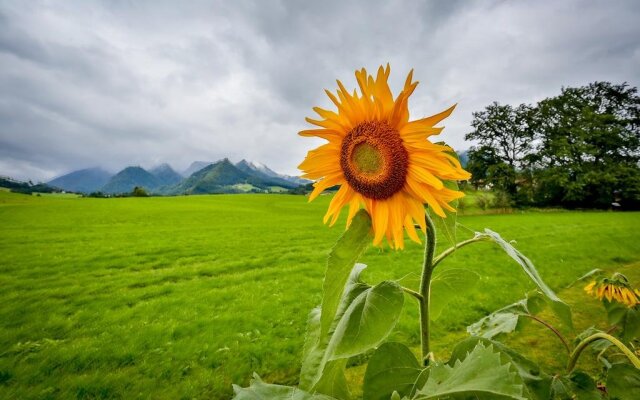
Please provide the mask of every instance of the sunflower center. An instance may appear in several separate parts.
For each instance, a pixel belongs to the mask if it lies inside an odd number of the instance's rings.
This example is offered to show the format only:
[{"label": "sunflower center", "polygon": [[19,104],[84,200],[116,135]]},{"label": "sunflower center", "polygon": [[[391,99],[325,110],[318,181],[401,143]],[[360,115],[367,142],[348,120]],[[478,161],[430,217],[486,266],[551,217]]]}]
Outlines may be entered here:
[{"label": "sunflower center", "polygon": [[354,147],[352,155],[352,161],[355,167],[363,174],[374,174],[380,171],[384,161],[379,150],[366,141],[355,146]]},{"label": "sunflower center", "polygon": [[342,143],[340,163],[346,180],[354,190],[371,199],[382,200],[390,197],[403,188],[406,181],[408,166],[408,154],[399,135],[398,131],[385,122],[381,121],[368,121],[355,126],[345,137]]}]

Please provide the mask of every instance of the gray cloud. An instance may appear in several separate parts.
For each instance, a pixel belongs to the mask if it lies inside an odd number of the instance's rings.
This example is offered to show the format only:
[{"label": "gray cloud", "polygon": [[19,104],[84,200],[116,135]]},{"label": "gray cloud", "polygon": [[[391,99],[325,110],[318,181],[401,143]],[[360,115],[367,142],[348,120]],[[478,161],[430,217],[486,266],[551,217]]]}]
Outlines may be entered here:
[{"label": "gray cloud", "polygon": [[513,2],[337,1],[310,2],[257,0],[226,2],[84,2],[1,2],[0,7],[0,174],[42,180],[79,168],[99,165],[114,170],[133,164],[148,166],[167,161],[182,170],[193,160],[214,160],[223,157],[261,161],[280,171],[293,174],[304,155],[321,141],[298,137],[295,132],[306,127],[304,119],[315,105],[331,107],[322,89],[334,89],[336,77],[354,88],[353,70],[363,66],[373,70],[382,63],[392,63],[392,84],[397,90],[409,70],[415,67],[415,77],[422,82],[411,100],[411,115],[422,118],[458,102],[457,111],[448,120],[442,138],[457,148],[468,148],[462,137],[468,131],[472,113],[495,100],[505,103],[533,102],[559,92],[561,86],[585,84],[595,80],[626,81],[637,87],[640,80],[640,4],[636,2],[544,1]]}]

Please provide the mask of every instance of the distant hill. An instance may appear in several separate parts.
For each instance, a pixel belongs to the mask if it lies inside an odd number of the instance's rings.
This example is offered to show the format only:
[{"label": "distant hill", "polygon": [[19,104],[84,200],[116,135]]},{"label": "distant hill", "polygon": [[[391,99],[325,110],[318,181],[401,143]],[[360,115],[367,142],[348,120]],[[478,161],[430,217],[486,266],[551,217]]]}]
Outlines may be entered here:
[{"label": "distant hill", "polygon": [[177,173],[169,164],[164,163],[150,170],[149,172],[156,177],[159,181],[161,185],[174,185],[183,180],[183,176]]},{"label": "distant hill", "polygon": [[[280,174],[261,163],[244,160],[234,164],[226,158],[215,163],[206,161],[194,161],[185,172],[191,174],[185,178],[165,162],[149,170],[137,166],[128,167],[113,175],[100,168],[91,168],[75,171],[51,180],[48,184],[56,189],[87,194],[98,192],[111,195],[116,194],[130,194],[136,186],[143,188],[150,194],[163,195],[175,195],[195,193],[200,194],[215,193],[286,192],[311,182],[301,178]],[[31,190],[25,187],[21,190]]]},{"label": "distant hill", "polygon": [[236,168],[246,173],[271,183],[271,186],[275,185],[284,187],[285,188],[290,188],[297,187],[299,184],[283,178],[280,174],[278,174],[267,167],[266,165],[249,162],[244,159],[236,164],[235,163]]},{"label": "distant hill", "polygon": [[206,167],[210,165],[214,164],[214,162],[206,161],[194,161],[186,170],[182,172],[182,176],[185,177],[190,177],[193,173],[197,172]]},{"label": "distant hill", "polygon": [[286,185],[290,186],[295,187],[299,185],[304,185],[310,183],[311,181],[298,177],[288,175],[280,174],[272,170],[265,165],[260,163],[248,161],[243,159],[243,160],[237,163],[236,167],[245,172],[249,173],[253,173],[268,179],[270,178],[280,180],[287,182]]},{"label": "distant hill", "polygon": [[47,184],[50,186],[59,188],[71,192],[90,193],[100,190],[108,181],[113,175],[100,168],[89,168],[87,169],[77,170],[49,181]]},{"label": "distant hill", "polygon": [[101,191],[111,194],[130,193],[137,186],[142,187],[151,193],[163,185],[160,180],[155,176],[141,167],[135,166],[137,167],[127,167],[115,175],[102,187]]},{"label": "distant hill", "polygon": [[28,194],[35,193],[50,193],[59,192],[60,190],[56,188],[50,186],[44,183],[33,184],[31,181],[27,182],[16,180],[9,177],[4,176],[0,176],[0,187],[10,189],[12,192]]},{"label": "distant hill", "polygon": [[242,170],[225,158],[194,173],[179,184],[163,191],[168,194],[195,194],[218,193],[258,192],[269,191],[284,191],[297,185],[295,185],[281,179],[269,177],[259,174],[252,170],[246,171]]}]

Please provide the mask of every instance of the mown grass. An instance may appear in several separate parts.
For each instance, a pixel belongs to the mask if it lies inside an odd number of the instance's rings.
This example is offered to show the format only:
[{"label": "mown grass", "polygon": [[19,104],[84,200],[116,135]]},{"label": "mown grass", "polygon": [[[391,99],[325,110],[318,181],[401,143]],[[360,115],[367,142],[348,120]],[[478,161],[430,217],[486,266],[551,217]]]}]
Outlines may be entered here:
[{"label": "mown grass", "polygon": [[[307,312],[320,302],[325,256],[343,229],[343,221],[331,229],[322,226],[321,218],[329,200],[326,195],[308,205],[304,197],[283,195],[228,195],[161,198],[86,199],[24,196],[0,191],[0,387],[0,398],[116,398],[229,399],[232,383],[247,384],[253,370],[268,381],[289,384],[296,383]],[[640,261],[638,224],[640,213],[565,212],[467,216],[459,219],[470,231],[488,227],[518,242],[518,247],[534,261],[544,279],[555,289],[562,289],[578,276],[596,267],[612,270]],[[465,327],[487,313],[516,300],[532,287],[520,269],[495,246],[485,243],[460,250],[438,268],[472,268],[483,277],[473,292],[454,299],[442,317],[433,323],[433,346],[438,357],[445,357],[455,341],[465,336]],[[413,277],[420,272],[422,246],[410,243],[403,252],[369,248],[362,261],[369,265],[364,278],[370,282]],[[417,308],[407,296],[405,312],[392,338],[418,346]],[[536,331],[524,331],[520,343],[532,356],[553,365],[558,355],[535,350],[526,340],[540,339]],[[596,308],[579,317],[586,321],[604,315]],[[362,368],[354,367],[349,379],[358,382]],[[442,239],[438,248],[447,247]]]}]

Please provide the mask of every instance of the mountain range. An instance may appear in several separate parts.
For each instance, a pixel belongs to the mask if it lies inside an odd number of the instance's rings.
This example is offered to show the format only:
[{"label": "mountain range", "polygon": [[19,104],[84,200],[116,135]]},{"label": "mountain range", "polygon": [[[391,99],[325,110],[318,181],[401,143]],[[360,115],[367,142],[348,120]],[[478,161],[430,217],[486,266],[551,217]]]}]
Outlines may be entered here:
[{"label": "mountain range", "polygon": [[127,167],[113,175],[99,168],[94,168],[79,170],[51,180],[47,185],[68,191],[85,193],[100,192],[112,194],[130,193],[136,187],[142,187],[149,193],[167,195],[221,193],[269,192],[279,192],[292,189],[311,182],[302,178],[279,174],[262,164],[243,160],[234,164],[226,158],[217,162],[196,161],[180,175],[169,164],[162,164],[150,170],[146,170],[139,166],[133,166]]}]

